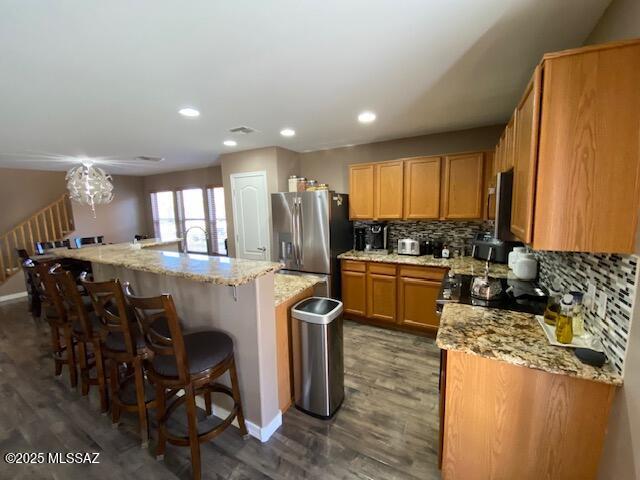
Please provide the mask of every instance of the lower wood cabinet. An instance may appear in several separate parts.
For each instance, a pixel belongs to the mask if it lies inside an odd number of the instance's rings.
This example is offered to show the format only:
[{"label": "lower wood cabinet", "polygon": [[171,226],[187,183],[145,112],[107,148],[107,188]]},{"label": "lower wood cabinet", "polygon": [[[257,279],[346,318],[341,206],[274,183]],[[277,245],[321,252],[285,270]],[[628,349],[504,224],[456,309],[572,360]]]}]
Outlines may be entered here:
[{"label": "lower wood cabinet", "polygon": [[379,325],[387,325],[406,330],[436,333],[439,325],[439,318],[436,314],[436,301],[446,268],[414,266],[342,260],[342,298],[345,314],[361,319],[368,319]]},{"label": "lower wood cabinet", "polygon": [[428,280],[416,278],[399,277],[398,282],[398,323],[401,325],[437,331],[439,324],[439,318],[436,314],[435,309],[436,301],[441,285],[441,281]]},{"label": "lower wood cabinet", "polygon": [[367,307],[366,316],[373,319],[388,322],[395,322],[396,318],[396,276],[372,273],[367,273]]},{"label": "lower wood cabinet", "polygon": [[345,313],[361,316],[366,316],[366,274],[363,272],[353,271],[349,271],[342,269],[342,294],[343,308]]}]

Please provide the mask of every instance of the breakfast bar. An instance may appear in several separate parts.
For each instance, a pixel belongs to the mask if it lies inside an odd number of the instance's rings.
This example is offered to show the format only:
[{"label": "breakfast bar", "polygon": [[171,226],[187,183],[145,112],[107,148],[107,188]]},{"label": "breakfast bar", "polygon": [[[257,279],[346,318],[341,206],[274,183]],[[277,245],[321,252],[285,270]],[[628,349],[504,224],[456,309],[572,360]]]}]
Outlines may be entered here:
[{"label": "breakfast bar", "polygon": [[[95,280],[117,278],[130,283],[137,295],[150,296],[168,292],[172,295],[185,333],[217,328],[233,338],[243,405],[249,434],[265,442],[281,424],[281,412],[278,406],[274,296],[274,273],[281,268],[279,263],[183,253],[156,249],[162,242],[147,241],[136,244],[127,243],[78,249],[56,249],[53,253],[59,256],[91,262]],[[214,396],[214,414],[220,417],[227,416],[229,405]]]}]

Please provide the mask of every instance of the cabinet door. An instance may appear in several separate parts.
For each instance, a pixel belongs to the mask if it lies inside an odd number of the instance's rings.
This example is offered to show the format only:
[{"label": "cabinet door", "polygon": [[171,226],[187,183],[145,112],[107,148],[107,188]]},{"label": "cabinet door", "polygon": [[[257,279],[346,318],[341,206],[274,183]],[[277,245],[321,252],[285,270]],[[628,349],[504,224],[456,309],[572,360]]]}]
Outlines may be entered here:
[{"label": "cabinet door", "polygon": [[430,331],[437,331],[439,324],[439,318],[436,314],[436,301],[441,285],[440,281],[427,280],[414,278],[399,277],[398,300],[398,323],[401,325],[416,327]]},{"label": "cabinet door", "polygon": [[505,128],[504,145],[504,154],[502,162],[502,171],[506,171],[514,167],[514,140],[515,118],[515,111],[514,114]]},{"label": "cabinet door", "polygon": [[346,271],[342,270],[342,297],[344,312],[350,314],[361,316],[366,316],[366,274],[362,272]]},{"label": "cabinet door", "polygon": [[438,219],[440,212],[440,203],[441,157],[424,157],[406,160],[404,167],[404,219]]},{"label": "cabinet door", "polygon": [[535,70],[534,75],[527,88],[521,101],[516,110],[516,116],[514,140],[514,174],[511,216],[511,232],[524,242],[529,244],[532,240],[532,235],[534,200],[536,175],[537,153],[540,107],[541,81],[541,69],[539,65]]},{"label": "cabinet door", "polygon": [[349,213],[350,219],[374,219],[374,171],[375,169],[373,164],[365,164],[363,165],[351,165],[349,169]]},{"label": "cabinet door", "polygon": [[394,161],[375,164],[375,219],[401,219],[403,215],[403,161]]},{"label": "cabinet door", "polygon": [[495,219],[496,207],[496,196],[495,191],[497,179],[497,172],[495,166],[495,152],[487,152],[485,155],[485,162],[484,191],[483,204],[485,209],[484,218],[492,220]]},{"label": "cabinet door", "polygon": [[483,153],[471,153],[445,157],[445,172],[443,184],[444,191],[443,200],[443,219],[482,219],[483,205]]},{"label": "cabinet door", "polygon": [[547,250],[617,253],[634,253],[637,245],[638,208],[640,195],[640,43],[628,43],[612,48],[597,50],[545,59],[544,66],[533,241],[533,248]]},{"label": "cabinet door", "polygon": [[378,320],[395,323],[396,313],[396,276],[367,273],[367,317]]}]

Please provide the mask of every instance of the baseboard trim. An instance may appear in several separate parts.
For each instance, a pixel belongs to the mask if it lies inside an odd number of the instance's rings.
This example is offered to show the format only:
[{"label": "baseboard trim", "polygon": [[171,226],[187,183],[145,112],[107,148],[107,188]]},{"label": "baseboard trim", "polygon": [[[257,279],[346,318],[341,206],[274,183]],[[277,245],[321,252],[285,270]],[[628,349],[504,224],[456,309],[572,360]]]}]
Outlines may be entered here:
[{"label": "baseboard trim", "polygon": [[[266,426],[261,427],[252,422],[245,420],[245,424],[249,435],[263,442],[267,442],[273,434],[282,424],[282,413],[279,409],[277,414]],[[212,403],[212,414],[222,419],[226,418],[230,414],[229,410],[216,404],[214,399]],[[196,403],[198,407],[205,409],[204,399],[199,396],[196,399]],[[237,429],[239,426],[236,418],[232,423]]]},{"label": "baseboard trim", "polygon": [[28,295],[27,291],[23,291],[21,292],[17,292],[17,293],[0,296],[0,303],[9,301],[25,297]]}]

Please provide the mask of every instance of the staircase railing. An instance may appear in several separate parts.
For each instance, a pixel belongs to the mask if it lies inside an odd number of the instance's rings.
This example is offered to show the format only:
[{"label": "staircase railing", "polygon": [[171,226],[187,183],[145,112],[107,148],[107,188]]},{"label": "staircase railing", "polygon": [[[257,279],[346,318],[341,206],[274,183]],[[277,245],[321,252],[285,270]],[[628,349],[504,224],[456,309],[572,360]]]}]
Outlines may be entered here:
[{"label": "staircase railing", "polygon": [[35,213],[19,224],[0,236],[0,284],[21,270],[21,263],[17,253],[17,249],[25,249],[29,255],[33,255],[35,251],[35,243],[48,241],[61,240],[75,229],[72,207],[68,195],[64,194],[58,199]]}]

